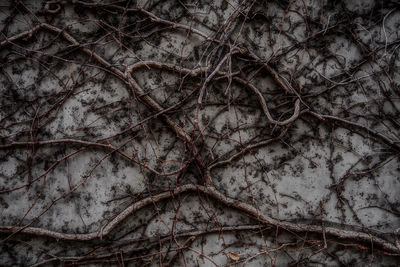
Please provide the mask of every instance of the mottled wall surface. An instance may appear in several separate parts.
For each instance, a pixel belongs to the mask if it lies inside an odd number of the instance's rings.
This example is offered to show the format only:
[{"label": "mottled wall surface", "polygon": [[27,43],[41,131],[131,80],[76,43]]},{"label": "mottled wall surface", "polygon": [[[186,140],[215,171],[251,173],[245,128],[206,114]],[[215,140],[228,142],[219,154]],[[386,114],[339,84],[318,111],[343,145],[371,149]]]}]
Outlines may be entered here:
[{"label": "mottled wall surface", "polygon": [[174,1],[31,1],[2,2],[0,6],[0,265],[45,266],[75,265],[108,266],[397,266],[400,262],[400,71],[400,5],[395,1]]}]

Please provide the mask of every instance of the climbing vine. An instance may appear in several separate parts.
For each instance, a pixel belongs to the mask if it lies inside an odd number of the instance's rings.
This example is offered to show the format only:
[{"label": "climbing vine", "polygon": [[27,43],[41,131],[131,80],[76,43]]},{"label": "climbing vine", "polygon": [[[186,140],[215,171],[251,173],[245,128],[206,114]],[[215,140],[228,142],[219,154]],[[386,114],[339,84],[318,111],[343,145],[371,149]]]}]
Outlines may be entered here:
[{"label": "climbing vine", "polygon": [[393,1],[190,1],[13,1],[1,7],[0,80],[0,264],[56,265],[181,266],[287,265],[304,266],[315,264],[354,266],[357,262],[393,265],[399,260],[400,199],[399,160],[400,146],[399,49],[398,24],[400,20],[400,5]]}]

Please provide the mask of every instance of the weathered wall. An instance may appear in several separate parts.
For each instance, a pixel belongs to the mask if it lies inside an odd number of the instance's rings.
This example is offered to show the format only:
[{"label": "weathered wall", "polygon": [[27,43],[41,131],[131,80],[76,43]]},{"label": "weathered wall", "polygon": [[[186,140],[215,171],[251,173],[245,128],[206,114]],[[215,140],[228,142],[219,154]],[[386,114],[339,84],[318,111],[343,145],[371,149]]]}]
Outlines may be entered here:
[{"label": "weathered wall", "polygon": [[1,6],[0,139],[0,265],[68,265],[75,264],[143,266],[223,266],[227,265],[264,266],[330,266],[397,265],[399,261],[400,195],[399,154],[400,148],[399,41],[400,5],[392,1],[172,1],[123,1],[109,4],[80,1],[36,1],[5,3]]}]

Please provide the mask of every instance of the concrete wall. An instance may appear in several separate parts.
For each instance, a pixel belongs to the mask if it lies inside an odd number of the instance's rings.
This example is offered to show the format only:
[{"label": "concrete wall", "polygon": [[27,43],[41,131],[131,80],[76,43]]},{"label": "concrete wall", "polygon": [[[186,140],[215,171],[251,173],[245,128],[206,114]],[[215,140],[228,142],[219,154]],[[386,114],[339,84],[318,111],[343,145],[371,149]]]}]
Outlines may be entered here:
[{"label": "concrete wall", "polygon": [[396,266],[399,262],[400,195],[399,40],[400,6],[394,1],[178,1],[172,0],[111,3],[75,1],[35,1],[3,3],[1,7],[0,138],[0,265],[68,265],[72,264],[134,266],[293,266]]}]

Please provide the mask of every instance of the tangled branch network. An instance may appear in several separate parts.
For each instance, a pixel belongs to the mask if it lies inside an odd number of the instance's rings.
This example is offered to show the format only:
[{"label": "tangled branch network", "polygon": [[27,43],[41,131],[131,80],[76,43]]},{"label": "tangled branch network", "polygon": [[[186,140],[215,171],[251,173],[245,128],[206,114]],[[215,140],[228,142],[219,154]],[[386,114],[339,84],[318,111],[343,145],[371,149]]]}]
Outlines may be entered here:
[{"label": "tangled branch network", "polygon": [[0,265],[57,266],[83,265],[102,266],[349,266],[373,265],[398,266],[400,259],[400,75],[399,39],[400,5],[395,1],[264,1],[258,0],[182,1],[178,0],[116,1],[31,1],[2,2],[0,9]]}]

